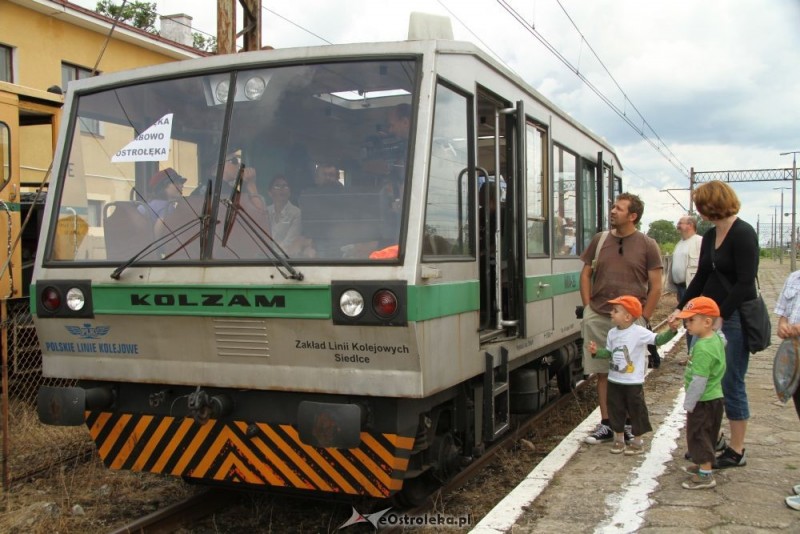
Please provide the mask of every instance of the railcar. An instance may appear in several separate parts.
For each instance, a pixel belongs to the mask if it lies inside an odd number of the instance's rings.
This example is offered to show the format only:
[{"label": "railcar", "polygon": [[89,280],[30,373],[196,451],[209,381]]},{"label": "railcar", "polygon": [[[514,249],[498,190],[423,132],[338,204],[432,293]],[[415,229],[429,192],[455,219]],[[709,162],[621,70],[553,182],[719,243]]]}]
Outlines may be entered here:
[{"label": "railcar", "polygon": [[[257,51],[181,62],[80,80],[69,85],[30,295],[46,376],[76,379],[75,387],[42,387],[38,399],[39,417],[47,424],[87,426],[108,468],[171,474],[198,483],[357,496],[413,498],[434,482],[445,480],[510,429],[513,414],[535,412],[546,403],[551,379],[566,392],[580,379],[579,254],[607,218],[610,199],[621,190],[620,164],[612,148],[506,68],[470,43],[432,39]],[[165,178],[182,193],[156,208],[152,199]]]}]

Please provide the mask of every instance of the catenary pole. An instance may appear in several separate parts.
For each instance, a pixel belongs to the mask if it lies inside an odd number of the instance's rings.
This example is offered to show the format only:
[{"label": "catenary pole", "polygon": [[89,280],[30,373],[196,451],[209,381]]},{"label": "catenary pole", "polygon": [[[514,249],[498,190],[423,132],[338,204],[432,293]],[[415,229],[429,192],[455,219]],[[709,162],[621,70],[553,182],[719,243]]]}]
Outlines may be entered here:
[{"label": "catenary pole", "polygon": [[796,156],[800,151],[791,151],[780,154],[783,155],[793,154],[792,181],[792,193],[791,232],[791,243],[790,268],[793,273],[796,269],[797,244],[796,217],[796,189],[797,175]]}]

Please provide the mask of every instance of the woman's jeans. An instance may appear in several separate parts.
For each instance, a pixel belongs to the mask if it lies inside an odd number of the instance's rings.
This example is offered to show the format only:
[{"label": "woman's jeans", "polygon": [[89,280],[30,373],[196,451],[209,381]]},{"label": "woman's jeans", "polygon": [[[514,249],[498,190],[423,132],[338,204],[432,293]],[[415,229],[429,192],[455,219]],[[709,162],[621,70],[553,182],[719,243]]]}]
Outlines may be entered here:
[{"label": "woman's jeans", "polygon": [[722,331],[727,341],[726,350],[726,371],[721,384],[725,403],[725,411],[728,419],[736,421],[749,419],[749,408],[745,383],[745,376],[748,370],[749,358],[749,352],[742,328],[738,309],[727,319],[723,321]]}]

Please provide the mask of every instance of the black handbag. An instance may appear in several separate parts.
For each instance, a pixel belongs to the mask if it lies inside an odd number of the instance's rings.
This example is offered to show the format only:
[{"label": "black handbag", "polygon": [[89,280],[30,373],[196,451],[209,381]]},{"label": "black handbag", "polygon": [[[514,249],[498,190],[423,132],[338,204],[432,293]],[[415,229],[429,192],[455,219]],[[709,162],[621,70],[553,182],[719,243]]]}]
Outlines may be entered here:
[{"label": "black handbag", "polygon": [[[768,310],[760,292],[760,286],[756,275],[757,298],[751,300],[745,301],[740,304],[739,310],[743,331],[750,354],[762,351],[771,345],[771,322]],[[727,279],[716,271],[712,248],[712,265],[715,273],[727,291],[730,292],[731,285]]]},{"label": "black handbag", "polygon": [[768,310],[760,292],[757,298],[742,303],[739,309],[741,319],[744,332],[746,336],[748,346],[750,353],[755,353],[763,350],[770,346],[771,342],[771,323]]}]

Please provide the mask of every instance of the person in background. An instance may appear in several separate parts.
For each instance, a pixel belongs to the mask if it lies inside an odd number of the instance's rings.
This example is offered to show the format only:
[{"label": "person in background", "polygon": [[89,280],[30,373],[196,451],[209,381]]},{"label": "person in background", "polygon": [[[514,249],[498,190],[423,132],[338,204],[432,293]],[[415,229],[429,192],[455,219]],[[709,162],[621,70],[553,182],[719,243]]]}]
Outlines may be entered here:
[{"label": "person in background", "polygon": [[[639,323],[643,326],[648,322],[656,307],[662,291],[662,260],[658,244],[651,238],[636,229],[636,223],[641,220],[645,205],[638,196],[623,192],[616,198],[610,213],[611,230],[597,254],[597,249],[603,232],[596,234],[581,256],[584,265],[580,275],[580,293],[583,306],[582,336],[584,341],[583,368],[586,374],[596,373],[598,400],[602,421],[584,441],[591,444],[612,440],[614,435],[610,425],[607,402],[608,376],[608,364],[593,357],[587,348],[593,340],[597,345],[605,345],[609,330],[613,327],[610,300],[621,294],[631,295],[644,303]],[[626,442],[634,438],[626,427]]]},{"label": "person in background", "polygon": [[[782,340],[800,338],[800,269],[789,275],[778,297],[774,311],[779,316],[777,334]],[[785,498],[786,505],[792,509],[800,511],[800,483],[793,487],[794,494]],[[800,417],[800,387],[797,387],[793,394],[793,402],[799,419]]]},{"label": "person in background", "polygon": [[715,328],[720,328],[726,340],[726,371],[722,383],[725,405],[725,412],[730,424],[730,442],[714,462],[714,469],[746,466],[746,451],[744,445],[748,420],[750,416],[745,380],[749,361],[749,351],[742,327],[739,309],[742,302],[757,298],[756,279],[759,261],[758,237],[752,226],[737,217],[740,207],[740,202],[733,189],[726,183],[714,180],[701,185],[693,192],[693,200],[701,217],[715,225],[703,235],[698,270],[680,301],[668,320],[672,321],[691,299],[700,296],[708,296],[719,306],[721,318],[716,321]]},{"label": "person in background", "polygon": [[183,186],[187,180],[176,172],[173,168],[169,167],[160,171],[152,176],[148,183],[148,190],[150,198],[147,203],[150,209],[149,215],[156,221],[161,220],[174,210],[178,201],[182,198]]},{"label": "person in background", "polygon": [[[614,441],[610,452],[614,454],[636,455],[644,453],[643,434],[652,431],[643,389],[647,365],[647,345],[662,345],[674,337],[677,329],[672,329],[658,335],[645,327],[633,323],[641,316],[642,306],[639,300],[629,294],[607,301],[612,307],[610,317],[614,327],[609,330],[605,348],[598,347],[595,341],[589,341],[589,351],[594,358],[609,359],[607,400],[610,426],[614,434]],[[633,438],[626,444],[624,437],[627,415],[630,419]]]},{"label": "person in background", "polygon": [[267,207],[267,215],[270,222],[272,236],[284,249],[300,235],[301,223],[301,213],[299,208],[290,202],[291,189],[285,176],[281,174],[274,176],[267,193],[273,202]]},{"label": "person in background", "polygon": [[712,489],[716,484],[712,471],[715,455],[715,451],[722,420],[724,405],[721,382],[725,372],[725,344],[723,338],[712,328],[720,313],[718,306],[711,298],[701,296],[690,300],[682,311],[677,314],[669,327],[677,329],[681,319],[685,320],[686,329],[696,338],[690,349],[690,356],[684,373],[685,385],[684,408],[687,412],[686,437],[689,454],[694,463],[682,469],[692,476],[681,485],[686,489]]},{"label": "person in background", "polygon": [[291,189],[285,176],[280,174],[274,177],[270,184],[268,192],[272,202],[266,209],[272,238],[291,256],[299,254],[308,247],[307,239],[301,236],[301,210],[290,202]]},{"label": "person in background", "polygon": [[[266,211],[266,202],[259,192],[256,177],[256,171],[251,167],[243,166],[243,161],[238,149],[227,154],[224,164],[222,177],[223,181],[221,188],[221,199],[230,198],[240,170],[242,174],[240,204],[242,208],[248,211],[253,216]],[[215,160],[206,164],[204,170],[205,178],[191,194],[192,197],[205,195],[209,185],[213,186],[217,171],[217,164]]]},{"label": "person in background", "polygon": [[[681,236],[681,240],[676,245],[672,255],[672,263],[669,275],[670,281],[676,289],[678,302],[682,300],[688,286],[697,271],[699,261],[702,236],[697,234],[697,220],[688,214],[680,218],[677,223],[677,229]],[[691,335],[687,333],[687,350],[691,345]]]},{"label": "person in background", "polygon": [[339,169],[335,165],[328,163],[321,163],[317,165],[314,176],[314,188],[315,192],[341,192],[343,189],[343,185],[340,180]]},{"label": "person in background", "polygon": [[411,105],[406,103],[401,103],[390,109],[387,115],[388,132],[395,137],[402,140],[407,140],[409,134],[411,122]]}]

